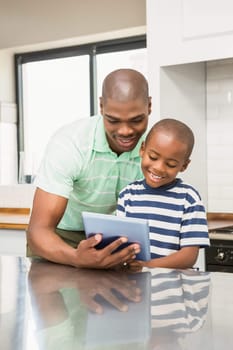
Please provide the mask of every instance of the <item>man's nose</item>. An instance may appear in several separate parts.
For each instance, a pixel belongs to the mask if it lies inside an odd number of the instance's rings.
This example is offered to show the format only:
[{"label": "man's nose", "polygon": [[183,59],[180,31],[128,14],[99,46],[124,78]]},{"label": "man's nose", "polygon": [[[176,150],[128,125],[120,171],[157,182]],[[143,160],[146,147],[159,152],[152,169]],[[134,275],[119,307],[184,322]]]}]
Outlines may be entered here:
[{"label": "man's nose", "polygon": [[126,124],[122,124],[118,130],[118,134],[122,135],[123,136],[127,136],[132,134],[133,133],[133,129],[129,126],[131,125]]}]

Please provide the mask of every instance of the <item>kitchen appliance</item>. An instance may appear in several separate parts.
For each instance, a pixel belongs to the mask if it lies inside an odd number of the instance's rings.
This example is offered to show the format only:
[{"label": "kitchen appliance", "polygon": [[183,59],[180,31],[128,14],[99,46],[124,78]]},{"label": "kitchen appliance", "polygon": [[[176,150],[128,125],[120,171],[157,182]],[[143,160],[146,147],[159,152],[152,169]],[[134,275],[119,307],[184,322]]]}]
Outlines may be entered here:
[{"label": "kitchen appliance", "polygon": [[233,272],[233,225],[224,227],[220,228],[209,230],[210,240],[210,247],[205,249],[205,253],[206,271]]}]

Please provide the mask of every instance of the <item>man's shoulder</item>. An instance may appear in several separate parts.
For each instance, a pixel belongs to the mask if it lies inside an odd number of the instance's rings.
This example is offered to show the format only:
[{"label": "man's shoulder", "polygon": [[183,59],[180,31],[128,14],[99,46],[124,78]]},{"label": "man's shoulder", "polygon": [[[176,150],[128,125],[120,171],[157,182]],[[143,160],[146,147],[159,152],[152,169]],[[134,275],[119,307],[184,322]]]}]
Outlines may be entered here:
[{"label": "man's shoulder", "polygon": [[65,125],[58,130],[57,133],[75,133],[77,132],[81,134],[81,136],[83,132],[89,133],[92,129],[95,130],[97,125],[101,118],[101,116],[97,115],[91,117],[87,117],[80,119],[76,120],[70,123]]},{"label": "man's shoulder", "polygon": [[53,140],[61,141],[68,141],[68,140],[72,143],[79,145],[86,145],[89,143],[93,143],[98,123],[100,122],[101,118],[102,117],[97,115],[92,117],[88,117],[76,120],[75,121],[65,125],[58,129],[53,136]]}]

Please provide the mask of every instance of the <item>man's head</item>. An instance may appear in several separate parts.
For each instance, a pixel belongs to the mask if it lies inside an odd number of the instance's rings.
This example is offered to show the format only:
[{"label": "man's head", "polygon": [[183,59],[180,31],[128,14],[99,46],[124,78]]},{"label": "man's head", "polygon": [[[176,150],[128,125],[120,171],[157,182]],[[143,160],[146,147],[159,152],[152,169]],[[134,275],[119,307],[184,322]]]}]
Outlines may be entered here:
[{"label": "man's head", "polygon": [[161,120],[154,125],[149,132],[145,141],[141,147],[140,154],[142,158],[142,168],[147,184],[155,188],[168,184],[173,182],[179,172],[183,172],[187,167],[190,162],[190,157],[194,144],[194,136],[192,130],[184,123],[175,119],[167,119],[169,118]]},{"label": "man's head", "polygon": [[151,97],[149,97],[147,81],[143,75],[137,71],[132,69],[120,69],[112,72],[104,79],[102,90],[102,97],[100,97],[100,111],[103,116],[106,135],[110,148],[118,154],[132,150],[137,145],[138,141],[147,128],[148,122],[148,117],[151,112]]}]

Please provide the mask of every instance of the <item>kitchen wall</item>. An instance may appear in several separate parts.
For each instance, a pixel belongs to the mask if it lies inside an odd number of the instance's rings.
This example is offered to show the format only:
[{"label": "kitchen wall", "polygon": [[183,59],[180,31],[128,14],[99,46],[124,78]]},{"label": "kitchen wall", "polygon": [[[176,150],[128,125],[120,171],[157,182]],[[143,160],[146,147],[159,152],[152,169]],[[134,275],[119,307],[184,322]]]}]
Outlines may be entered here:
[{"label": "kitchen wall", "polygon": [[231,133],[233,120],[232,115],[232,93],[233,25],[233,2],[228,0],[147,0],[147,42],[149,62],[149,79],[152,97],[156,103],[153,107],[153,118],[157,119],[169,115],[188,122],[193,128],[196,138],[195,149],[188,171],[182,174],[187,180],[195,185],[201,194],[207,209],[210,212],[232,213],[233,184],[232,141]]},{"label": "kitchen wall", "polygon": [[233,128],[233,59],[227,59],[223,60],[218,60],[207,62],[206,67],[206,90],[207,136],[207,163],[208,185],[208,207],[210,212],[214,212],[218,210],[222,212],[232,212],[233,208],[233,163],[232,159],[233,147],[233,138],[232,134]]}]

